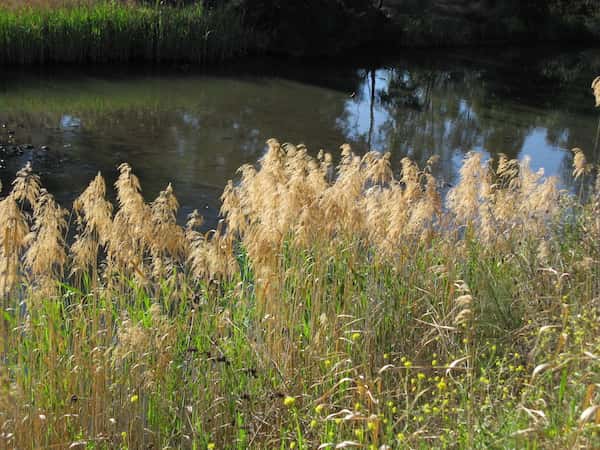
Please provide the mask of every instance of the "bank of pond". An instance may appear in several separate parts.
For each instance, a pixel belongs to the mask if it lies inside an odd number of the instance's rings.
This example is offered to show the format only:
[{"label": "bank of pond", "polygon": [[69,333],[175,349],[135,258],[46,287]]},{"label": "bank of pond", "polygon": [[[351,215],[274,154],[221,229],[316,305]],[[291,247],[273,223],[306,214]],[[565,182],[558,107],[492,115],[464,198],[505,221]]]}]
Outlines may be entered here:
[{"label": "bank of pond", "polygon": [[72,0],[61,2],[31,0],[26,2],[6,2],[0,5],[0,64],[94,63],[133,62],[212,64],[244,55],[275,54],[291,56],[344,55],[366,47],[389,53],[390,48],[483,45],[526,42],[597,42],[600,37],[600,16],[588,2],[580,0],[564,7],[560,1],[543,2],[545,6],[525,8],[508,1],[475,9],[466,7],[463,2],[430,0],[418,5],[411,1],[383,1],[375,4],[369,0],[286,2],[267,0],[252,4],[244,0],[224,2],[166,2],[99,0]]}]

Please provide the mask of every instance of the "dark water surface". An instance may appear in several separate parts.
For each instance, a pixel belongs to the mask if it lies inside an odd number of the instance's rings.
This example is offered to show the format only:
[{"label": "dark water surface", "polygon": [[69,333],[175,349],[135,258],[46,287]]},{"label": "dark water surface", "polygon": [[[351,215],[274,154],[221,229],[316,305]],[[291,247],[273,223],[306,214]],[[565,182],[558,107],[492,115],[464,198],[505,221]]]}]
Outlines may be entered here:
[{"label": "dark water surface", "polygon": [[592,78],[600,74],[600,49],[496,49],[426,52],[400,54],[382,61],[292,63],[279,60],[245,61],[223,68],[200,72],[192,67],[160,68],[55,68],[0,69],[0,138],[1,178],[5,187],[19,167],[30,159],[43,182],[64,206],[68,206],[99,170],[112,184],[118,163],[128,161],[141,180],[146,198],[150,200],[171,181],[182,206],[181,217],[197,207],[214,225],[222,189],[239,166],[262,156],[267,138],[305,144],[315,153],[321,148],[335,153],[341,143],[350,142],[358,153],[370,148],[391,151],[396,162],[407,155],[422,163],[433,153],[441,156],[439,179],[450,184],[456,180],[457,168],[466,151],[477,150],[493,156],[501,152],[518,159],[530,155],[532,168],[544,167],[547,175],[557,175],[563,187],[571,186],[571,147],[583,147],[591,160],[598,161],[597,133],[600,111],[594,109],[590,86]]}]

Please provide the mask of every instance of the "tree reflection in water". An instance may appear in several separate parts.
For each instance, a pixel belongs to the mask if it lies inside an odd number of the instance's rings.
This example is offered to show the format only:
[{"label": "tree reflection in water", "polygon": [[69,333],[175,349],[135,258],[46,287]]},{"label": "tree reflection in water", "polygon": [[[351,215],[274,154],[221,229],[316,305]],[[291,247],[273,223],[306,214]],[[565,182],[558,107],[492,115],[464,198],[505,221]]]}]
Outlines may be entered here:
[{"label": "tree reflection in water", "polygon": [[[366,63],[362,69],[346,63],[305,63],[301,65],[278,61],[266,61],[208,72],[183,73],[175,71],[118,71],[18,73],[0,79],[0,123],[7,123],[7,129],[0,129],[0,144],[7,145],[7,130],[14,127],[16,143],[33,145],[34,149],[6,161],[6,169],[0,169],[1,181],[6,185],[20,165],[30,158],[48,188],[64,203],[69,203],[100,169],[110,181],[119,162],[128,161],[142,179],[149,200],[171,180],[182,204],[182,216],[198,206],[209,219],[209,227],[216,220],[221,190],[239,166],[261,157],[266,139],[275,136],[284,141],[304,143],[315,153],[322,148],[335,153],[342,142],[350,142],[359,153],[372,149],[391,151],[397,168],[399,160],[407,155],[422,164],[433,154],[441,155],[437,176],[449,184],[455,181],[457,165],[466,151],[475,150],[494,156],[501,152],[512,158],[531,155],[533,168],[546,167],[546,173],[559,175],[563,186],[571,183],[571,148],[577,146],[587,151],[590,160],[598,161],[598,155],[592,155],[598,122],[589,83],[600,71],[600,51],[522,52],[489,50],[483,53],[457,52],[450,56],[428,51],[387,62]],[[40,152],[42,144],[51,147],[51,152]]]}]

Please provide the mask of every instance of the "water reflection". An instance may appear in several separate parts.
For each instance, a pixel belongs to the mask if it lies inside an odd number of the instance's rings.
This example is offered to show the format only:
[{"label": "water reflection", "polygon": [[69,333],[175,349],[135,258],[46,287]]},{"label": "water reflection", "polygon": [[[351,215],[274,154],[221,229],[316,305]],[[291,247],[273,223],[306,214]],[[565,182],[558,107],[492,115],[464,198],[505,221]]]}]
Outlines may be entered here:
[{"label": "water reflection", "polygon": [[[99,169],[112,181],[117,163],[129,161],[141,179],[148,200],[171,180],[182,205],[182,216],[199,207],[213,225],[218,212],[218,197],[224,185],[242,163],[253,162],[263,153],[265,140],[273,136],[296,143],[304,142],[315,152],[322,148],[333,151],[343,142],[349,142],[361,153],[370,148],[391,151],[397,161],[407,155],[422,163],[434,153],[442,156],[438,175],[446,184],[455,182],[457,166],[466,151],[477,150],[493,156],[501,152],[513,157],[531,156],[533,168],[545,167],[547,174],[559,176],[564,187],[571,183],[569,149],[579,145],[592,157],[599,114],[594,110],[588,82],[600,71],[600,51],[570,51],[567,59],[563,53],[532,52],[535,58],[523,51],[492,57],[487,53],[458,52],[452,55],[418,54],[357,68],[346,64],[317,64],[297,66],[264,61],[258,66],[239,66],[208,73],[101,70],[6,74],[0,81],[0,122],[8,124],[0,133],[0,145],[9,141],[21,144],[22,153],[7,157],[5,169],[0,169],[4,186],[18,167],[31,158],[44,183],[62,203],[69,204]],[[561,60],[573,64],[573,53],[587,63],[577,65],[579,71],[561,70]]]},{"label": "water reflection", "polygon": [[[519,86],[515,86],[517,92],[505,91],[494,85],[499,81],[490,80],[485,70],[427,69],[416,70],[408,66],[399,66],[371,71],[366,77],[357,100],[347,102],[344,116],[337,121],[344,129],[347,136],[364,146],[391,150],[398,159],[406,155],[423,163],[432,154],[439,154],[442,160],[441,173],[450,182],[455,176],[455,170],[465,152],[470,150],[481,151],[493,157],[502,152],[512,158],[531,157],[533,169],[545,168],[546,174],[559,176],[562,184],[567,187],[572,181],[570,172],[571,156],[568,150],[576,146],[586,149],[590,157],[597,158],[595,133],[599,118],[593,111],[590,97],[582,98],[579,92],[588,87],[585,75],[560,89],[574,89],[573,97],[566,96],[564,104],[553,104],[554,96],[524,98]],[[538,88],[546,92],[557,87],[543,85]],[[502,79],[502,83],[519,83],[518,80]]]}]

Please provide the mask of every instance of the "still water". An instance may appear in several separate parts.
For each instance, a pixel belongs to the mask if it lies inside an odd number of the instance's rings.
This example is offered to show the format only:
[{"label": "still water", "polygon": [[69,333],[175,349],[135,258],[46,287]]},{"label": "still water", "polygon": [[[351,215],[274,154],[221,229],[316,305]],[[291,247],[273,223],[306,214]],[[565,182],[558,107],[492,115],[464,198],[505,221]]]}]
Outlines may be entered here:
[{"label": "still water", "polygon": [[518,158],[530,156],[532,167],[558,177],[563,188],[572,185],[570,148],[582,147],[592,161],[599,161],[598,137],[600,110],[595,109],[590,87],[591,80],[600,73],[600,49],[500,49],[412,52],[376,60],[295,62],[276,60],[244,61],[204,72],[188,66],[168,68],[0,68],[0,177],[5,187],[18,168],[30,159],[42,182],[67,207],[99,170],[112,184],[118,163],[128,161],[141,179],[145,197],[150,200],[171,181],[181,204],[181,218],[197,207],[213,226],[218,214],[220,192],[241,164],[256,161],[263,153],[269,137],[295,143],[305,143],[315,154],[320,148],[334,152],[346,141],[361,153],[369,149],[391,151],[396,162],[407,155],[421,163],[434,153],[442,157],[437,176],[446,186],[456,181],[458,165],[466,152],[475,149],[493,157],[499,153]]}]

